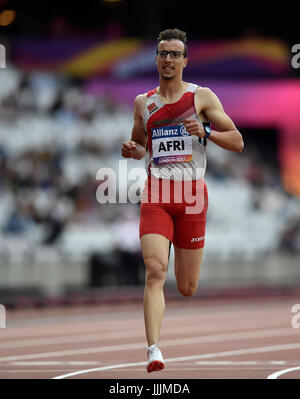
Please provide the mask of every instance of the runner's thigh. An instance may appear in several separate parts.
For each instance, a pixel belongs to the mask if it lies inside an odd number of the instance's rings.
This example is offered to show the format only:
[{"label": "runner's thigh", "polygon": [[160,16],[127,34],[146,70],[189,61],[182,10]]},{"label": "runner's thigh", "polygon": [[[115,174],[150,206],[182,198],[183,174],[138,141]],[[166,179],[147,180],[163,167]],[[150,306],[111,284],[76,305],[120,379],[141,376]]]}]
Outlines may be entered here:
[{"label": "runner's thigh", "polygon": [[161,271],[166,272],[168,266],[169,246],[169,240],[162,235],[158,234],[144,234],[141,238],[141,243],[144,261],[147,270],[150,270],[159,272]]},{"label": "runner's thigh", "polygon": [[197,289],[201,266],[202,262],[203,252],[204,248],[192,249],[185,249],[174,246],[175,254],[175,275],[177,283],[177,287],[179,291],[185,295],[189,296],[193,294]]}]

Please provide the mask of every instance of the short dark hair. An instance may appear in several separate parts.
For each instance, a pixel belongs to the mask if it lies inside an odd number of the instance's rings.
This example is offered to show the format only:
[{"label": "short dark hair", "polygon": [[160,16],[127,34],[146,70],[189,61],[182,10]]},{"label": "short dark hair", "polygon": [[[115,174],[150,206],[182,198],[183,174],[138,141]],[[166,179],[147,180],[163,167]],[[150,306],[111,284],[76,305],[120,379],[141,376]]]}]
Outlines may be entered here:
[{"label": "short dark hair", "polygon": [[182,41],[184,45],[184,57],[188,56],[187,55],[187,36],[186,32],[183,31],[176,28],[172,29],[167,29],[160,32],[157,39],[157,49],[160,42],[160,41],[165,40],[171,40],[173,39]]}]

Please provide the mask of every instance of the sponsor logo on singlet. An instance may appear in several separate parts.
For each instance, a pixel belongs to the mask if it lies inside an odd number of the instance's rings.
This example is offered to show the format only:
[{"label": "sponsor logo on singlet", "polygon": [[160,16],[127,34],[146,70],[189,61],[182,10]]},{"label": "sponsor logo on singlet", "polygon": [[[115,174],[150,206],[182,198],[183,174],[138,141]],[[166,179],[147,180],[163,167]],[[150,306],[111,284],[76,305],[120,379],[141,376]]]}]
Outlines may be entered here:
[{"label": "sponsor logo on singlet", "polygon": [[192,160],[192,136],[188,133],[183,125],[177,125],[173,126],[166,126],[159,128],[151,128],[152,139],[153,159],[156,164],[163,164],[179,162],[188,162]]},{"label": "sponsor logo on singlet", "polygon": [[170,118],[166,118],[168,119],[162,119],[153,121],[153,125],[154,127],[159,126],[174,124],[174,125],[178,125],[184,122],[184,118],[174,118],[176,119]]}]

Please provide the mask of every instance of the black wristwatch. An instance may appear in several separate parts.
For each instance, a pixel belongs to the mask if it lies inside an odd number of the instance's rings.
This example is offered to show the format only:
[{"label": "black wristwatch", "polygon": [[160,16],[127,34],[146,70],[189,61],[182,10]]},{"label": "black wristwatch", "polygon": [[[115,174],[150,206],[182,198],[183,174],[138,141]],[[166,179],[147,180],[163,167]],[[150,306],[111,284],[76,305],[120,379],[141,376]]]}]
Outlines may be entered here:
[{"label": "black wristwatch", "polygon": [[210,126],[210,122],[202,122],[204,130],[206,134],[205,136],[207,139],[210,135],[212,130]]}]

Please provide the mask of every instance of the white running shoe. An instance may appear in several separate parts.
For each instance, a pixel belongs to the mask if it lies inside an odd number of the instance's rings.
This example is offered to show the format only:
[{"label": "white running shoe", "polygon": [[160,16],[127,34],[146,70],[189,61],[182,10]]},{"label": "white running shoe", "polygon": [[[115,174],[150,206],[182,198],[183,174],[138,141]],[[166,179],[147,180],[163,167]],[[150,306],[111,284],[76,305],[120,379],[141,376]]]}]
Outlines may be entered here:
[{"label": "white running shoe", "polygon": [[160,350],[158,349],[156,344],[154,344],[149,347],[147,352],[148,358],[147,371],[150,373],[154,371],[159,371],[163,369],[164,369],[164,363],[162,355]]}]

